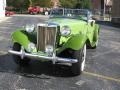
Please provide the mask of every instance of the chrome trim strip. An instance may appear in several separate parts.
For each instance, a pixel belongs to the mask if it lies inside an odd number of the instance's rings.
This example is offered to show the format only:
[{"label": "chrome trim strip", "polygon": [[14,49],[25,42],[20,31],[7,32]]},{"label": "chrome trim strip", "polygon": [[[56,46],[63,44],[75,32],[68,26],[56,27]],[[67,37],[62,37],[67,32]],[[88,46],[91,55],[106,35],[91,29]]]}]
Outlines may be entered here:
[{"label": "chrome trim strip", "polygon": [[[75,63],[79,61],[76,59],[69,59],[71,58],[67,59],[69,58],[64,58],[53,56],[54,57],[41,56],[36,54],[32,54],[24,52],[24,54],[24,57],[35,58],[37,60],[38,58],[38,60],[42,59],[46,59],[46,60],[54,62],[55,65],[55,62],[68,63]],[[22,52],[20,52],[16,51],[12,50],[7,51],[12,54],[19,55],[19,56],[23,56],[22,54],[23,54]]]}]

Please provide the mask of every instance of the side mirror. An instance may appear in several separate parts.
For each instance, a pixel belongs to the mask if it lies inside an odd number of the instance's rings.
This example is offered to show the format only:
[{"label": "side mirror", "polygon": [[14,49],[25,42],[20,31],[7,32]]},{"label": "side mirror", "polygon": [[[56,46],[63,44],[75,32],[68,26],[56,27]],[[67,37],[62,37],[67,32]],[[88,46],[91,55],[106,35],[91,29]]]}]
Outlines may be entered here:
[{"label": "side mirror", "polygon": [[89,22],[91,26],[93,26],[95,22],[95,20],[91,19],[90,19],[87,21],[89,25]]},{"label": "side mirror", "polygon": [[88,24],[90,24],[92,27],[94,25],[95,21],[93,18],[93,16],[91,12],[88,12],[87,16],[87,20]]}]

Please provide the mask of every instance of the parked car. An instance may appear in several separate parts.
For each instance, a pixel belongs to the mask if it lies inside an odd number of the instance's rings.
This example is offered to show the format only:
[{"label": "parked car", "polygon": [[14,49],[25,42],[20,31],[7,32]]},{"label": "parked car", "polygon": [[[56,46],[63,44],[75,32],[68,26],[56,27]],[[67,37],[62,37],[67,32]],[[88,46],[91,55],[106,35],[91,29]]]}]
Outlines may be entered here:
[{"label": "parked car", "polygon": [[5,11],[5,16],[10,16],[15,14],[15,12],[11,11]]},{"label": "parked car", "polygon": [[28,9],[28,13],[31,14],[36,14],[40,13],[40,7],[38,6],[30,6]]},{"label": "parked car", "polygon": [[29,63],[30,61],[30,59],[48,61],[52,61],[53,64],[60,63],[70,63],[71,65],[71,74],[78,75],[83,71],[85,67],[86,55],[86,47],[88,46],[95,49],[96,48],[98,44],[99,32],[100,28],[98,24],[96,24],[94,20],[92,20],[90,11],[82,9],[53,9],[52,11],[51,9],[50,17],[47,23],[39,23],[36,25],[32,25],[28,24],[27,23],[26,28],[23,28],[19,29],[12,33],[11,40],[12,38],[13,44],[13,48],[10,50],[9,51],[13,56],[15,63],[19,64],[20,65],[25,65]]}]

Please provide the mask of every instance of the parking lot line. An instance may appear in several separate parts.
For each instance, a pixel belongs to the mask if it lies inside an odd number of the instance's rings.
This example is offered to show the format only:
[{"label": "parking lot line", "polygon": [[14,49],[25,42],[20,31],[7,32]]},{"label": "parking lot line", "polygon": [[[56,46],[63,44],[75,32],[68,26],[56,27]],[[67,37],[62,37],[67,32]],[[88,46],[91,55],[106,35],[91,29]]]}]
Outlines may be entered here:
[{"label": "parking lot line", "polygon": [[90,72],[88,72],[84,71],[83,73],[87,75],[88,75],[101,78],[102,79],[104,79],[117,82],[120,83],[120,79],[113,78],[111,77],[98,74]]}]

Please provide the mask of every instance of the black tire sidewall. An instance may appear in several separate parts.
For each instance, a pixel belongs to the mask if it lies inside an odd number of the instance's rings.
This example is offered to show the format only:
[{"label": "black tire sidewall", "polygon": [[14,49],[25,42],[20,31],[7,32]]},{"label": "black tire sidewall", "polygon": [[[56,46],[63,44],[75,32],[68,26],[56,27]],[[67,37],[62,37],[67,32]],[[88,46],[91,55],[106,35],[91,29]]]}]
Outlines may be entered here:
[{"label": "black tire sidewall", "polygon": [[[21,57],[17,55],[13,55],[15,54],[12,55],[15,63],[21,66],[23,66],[28,65],[28,64],[30,61],[30,59],[26,57],[23,58],[25,59],[21,59]],[[20,51],[21,49],[21,45],[17,43],[14,43],[13,48],[14,51]]]},{"label": "black tire sidewall", "polygon": [[81,50],[74,51],[73,56],[73,58],[77,59],[79,61],[77,63],[73,63],[72,66],[72,72],[74,75],[78,75],[82,73],[81,68],[81,64],[83,61],[82,56],[84,52],[83,53],[84,45],[83,48],[79,49]]}]

